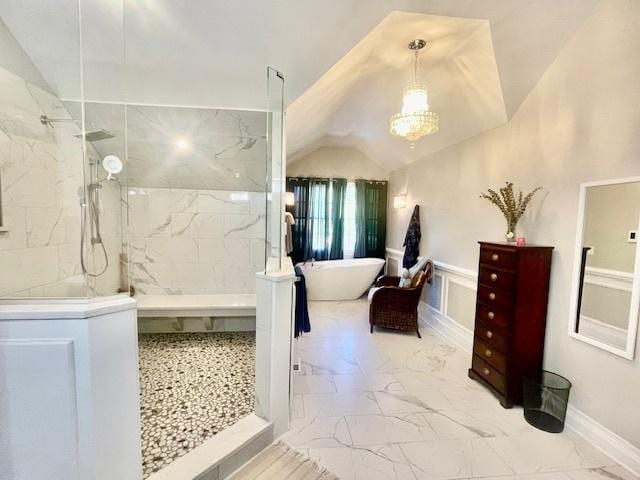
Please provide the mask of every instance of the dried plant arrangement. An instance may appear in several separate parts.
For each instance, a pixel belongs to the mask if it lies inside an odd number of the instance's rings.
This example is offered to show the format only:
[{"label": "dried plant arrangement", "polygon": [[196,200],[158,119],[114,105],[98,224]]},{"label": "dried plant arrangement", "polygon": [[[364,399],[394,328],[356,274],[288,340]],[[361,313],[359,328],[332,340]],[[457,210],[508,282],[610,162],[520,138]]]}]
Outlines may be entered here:
[{"label": "dried plant arrangement", "polygon": [[506,237],[507,241],[516,241],[515,232],[517,224],[520,219],[525,212],[528,205],[533,197],[543,187],[537,187],[525,196],[521,190],[519,193],[517,199],[514,193],[512,182],[506,182],[504,187],[500,188],[498,194],[494,189],[489,189],[485,192],[481,193],[480,198],[486,199],[498,207],[504,216],[507,222],[507,230]]}]

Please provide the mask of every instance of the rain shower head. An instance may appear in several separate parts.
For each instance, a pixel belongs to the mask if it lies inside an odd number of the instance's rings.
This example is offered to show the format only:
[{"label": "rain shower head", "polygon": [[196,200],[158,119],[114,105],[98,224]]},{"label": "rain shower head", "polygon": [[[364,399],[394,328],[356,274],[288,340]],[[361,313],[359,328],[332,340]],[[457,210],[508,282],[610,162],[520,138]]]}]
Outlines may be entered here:
[{"label": "rain shower head", "polygon": [[[87,131],[84,136],[85,140],[89,142],[94,142],[112,138],[115,138],[115,136],[106,130],[101,129],[99,130]],[[81,138],[83,137],[82,133],[77,135],[73,135],[77,138]]]},{"label": "rain shower head", "polygon": [[[101,141],[106,139],[115,138],[115,136],[109,132],[103,129],[94,130],[86,131],[84,135],[85,140],[89,142]],[[40,115],[40,122],[44,125],[53,127],[55,123],[64,122],[75,122],[75,120],[71,118],[51,118],[46,115]],[[83,134],[73,135],[77,138],[83,138]]]}]

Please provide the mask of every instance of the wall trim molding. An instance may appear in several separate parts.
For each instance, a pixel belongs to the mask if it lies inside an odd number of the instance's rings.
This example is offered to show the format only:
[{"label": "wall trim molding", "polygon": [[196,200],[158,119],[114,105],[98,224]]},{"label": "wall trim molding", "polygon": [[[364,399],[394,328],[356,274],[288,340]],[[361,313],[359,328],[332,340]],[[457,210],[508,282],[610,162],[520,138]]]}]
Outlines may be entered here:
[{"label": "wall trim molding", "polygon": [[627,341],[627,330],[607,323],[597,319],[583,315],[580,316],[580,335],[586,336],[592,338],[596,338],[606,343],[618,347],[616,348],[624,349]]},{"label": "wall trim molding", "polygon": [[478,273],[476,271],[468,269],[445,263],[440,261],[434,260],[433,262],[436,269],[441,271],[463,277],[471,281],[475,284],[477,284]]},{"label": "wall trim molding", "polygon": [[621,465],[636,475],[640,475],[640,448],[636,447],[618,435],[582,412],[570,404],[567,409],[566,426],[574,432],[585,439],[594,446]]},{"label": "wall trim molding", "polygon": [[613,270],[591,267],[586,267],[584,280],[585,284],[589,284],[612,289],[630,292],[632,291],[633,281],[633,274],[625,272]]},{"label": "wall trim molding", "polygon": [[469,354],[473,351],[473,332],[458,323],[452,319],[442,314],[421,299],[418,310],[419,322],[423,327],[433,329]]}]

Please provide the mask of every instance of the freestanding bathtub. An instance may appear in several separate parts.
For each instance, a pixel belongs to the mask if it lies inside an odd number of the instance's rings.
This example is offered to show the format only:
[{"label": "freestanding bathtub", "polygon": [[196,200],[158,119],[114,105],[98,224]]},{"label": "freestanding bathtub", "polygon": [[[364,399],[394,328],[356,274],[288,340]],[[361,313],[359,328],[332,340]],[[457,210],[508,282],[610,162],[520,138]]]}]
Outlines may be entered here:
[{"label": "freestanding bathtub", "polygon": [[360,258],[357,259],[333,260],[299,263],[305,277],[308,300],[354,300],[360,298],[372,284],[380,272],[385,262],[382,258]]}]

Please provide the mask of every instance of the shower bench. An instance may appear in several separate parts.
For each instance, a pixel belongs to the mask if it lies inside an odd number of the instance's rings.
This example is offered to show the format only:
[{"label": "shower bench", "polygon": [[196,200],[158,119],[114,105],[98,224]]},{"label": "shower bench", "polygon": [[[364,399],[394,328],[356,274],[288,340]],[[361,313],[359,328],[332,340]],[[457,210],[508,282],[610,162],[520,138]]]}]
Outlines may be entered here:
[{"label": "shower bench", "polygon": [[[234,331],[233,326],[241,324],[244,319],[255,319],[256,313],[256,294],[222,294],[206,295],[201,295],[137,295],[133,298],[137,301],[138,318],[157,319],[172,319],[172,331],[185,331],[185,319],[200,320],[203,324],[206,331]],[[215,320],[216,318],[222,321],[222,329],[218,329]]]}]

